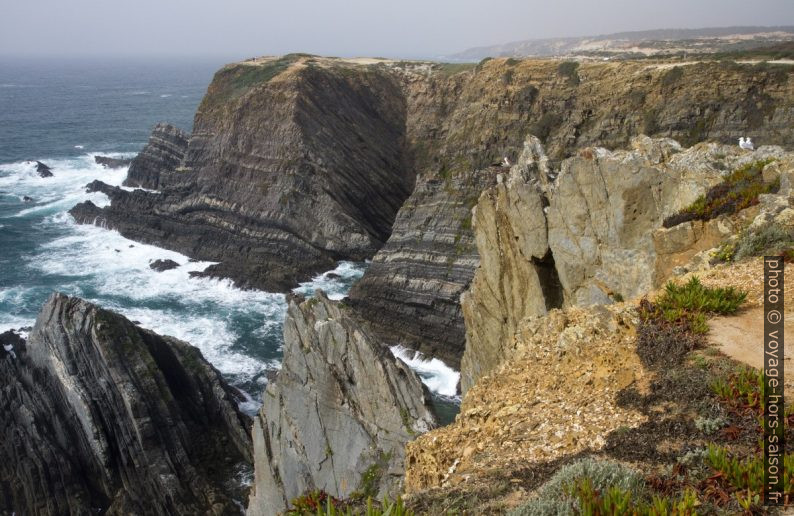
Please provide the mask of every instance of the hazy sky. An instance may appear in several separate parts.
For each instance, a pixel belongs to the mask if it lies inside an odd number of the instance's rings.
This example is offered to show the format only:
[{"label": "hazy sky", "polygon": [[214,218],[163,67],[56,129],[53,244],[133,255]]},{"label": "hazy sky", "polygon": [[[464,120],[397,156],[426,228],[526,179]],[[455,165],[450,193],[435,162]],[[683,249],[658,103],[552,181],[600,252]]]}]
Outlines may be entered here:
[{"label": "hazy sky", "polygon": [[257,55],[305,52],[328,55],[364,55],[394,57],[431,57],[453,53],[471,47],[532,38],[602,34],[630,30],[740,25],[794,25],[794,0],[394,0],[386,2],[377,0],[3,0],[0,9],[0,55],[187,55],[242,58]]}]

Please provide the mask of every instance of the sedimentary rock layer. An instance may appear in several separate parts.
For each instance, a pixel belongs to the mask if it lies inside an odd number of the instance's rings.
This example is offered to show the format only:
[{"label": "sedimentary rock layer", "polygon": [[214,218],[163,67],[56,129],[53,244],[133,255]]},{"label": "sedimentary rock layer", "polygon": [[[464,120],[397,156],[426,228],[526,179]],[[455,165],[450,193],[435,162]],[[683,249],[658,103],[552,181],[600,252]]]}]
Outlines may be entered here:
[{"label": "sedimentary rock layer", "polygon": [[235,476],[250,466],[251,454],[247,419],[237,411],[237,395],[203,358],[199,350],[183,342],[139,328],[119,315],[76,298],[55,294],[45,303],[26,344],[18,340],[13,347],[14,357],[0,350],[0,371],[5,386],[0,392],[0,502],[7,513],[48,515],[104,513],[111,514],[235,514],[246,492]]},{"label": "sedimentary rock layer", "polygon": [[362,260],[372,256],[388,237],[396,212],[413,187],[415,174],[404,162],[405,100],[394,77],[368,68],[300,66],[289,60],[231,65],[218,72],[199,109],[184,157],[176,167],[179,147],[172,134],[159,125],[146,149],[131,167],[128,184],[160,189],[160,193],[118,191],[109,208],[99,209],[86,203],[78,206],[71,212],[80,223],[99,221],[129,237],[173,249],[201,259],[219,262],[209,273],[233,278],[241,285],[283,291],[341,259]]},{"label": "sedimentary rock layer", "polygon": [[[161,194],[119,193],[105,210],[86,204],[72,212],[79,221],[104,223],[133,238],[179,250],[197,258],[221,262],[208,273],[233,278],[241,284],[283,290],[339,259],[365,259],[380,251],[360,285],[350,295],[377,335],[431,353],[457,366],[463,347],[463,327],[457,298],[473,277],[477,256],[466,210],[471,198],[493,183],[493,163],[517,161],[528,133],[541,139],[555,168],[578,149],[592,144],[611,149],[627,146],[640,133],[677,138],[685,147],[706,139],[730,143],[747,134],[760,144],[794,145],[794,85],[790,68],[704,62],[671,67],[669,63],[639,62],[581,63],[577,67],[554,61],[492,59],[475,66],[377,60],[339,60],[295,55],[229,65],[217,73],[200,107],[184,158],[178,167],[159,176],[168,178]],[[396,213],[411,191],[415,175],[416,188],[391,227]]]},{"label": "sedimentary rock layer", "polygon": [[667,263],[674,254],[690,257],[702,248],[689,250],[699,238],[714,245],[720,240],[716,226],[708,237],[683,239],[678,230],[659,232],[663,219],[690,205],[723,177],[725,172],[770,156],[781,158],[787,155],[780,147],[763,147],[750,154],[735,147],[703,143],[685,150],[674,140],[639,137],[632,141],[632,150],[612,152],[602,148],[588,148],[563,162],[555,181],[543,180],[542,168],[533,170],[528,164],[544,162],[543,155],[525,156],[495,186],[482,194],[474,211],[473,224],[481,260],[470,289],[462,297],[466,331],[466,350],[462,361],[461,384],[465,392],[478,378],[494,368],[513,346],[517,324],[528,316],[543,315],[551,307],[601,305],[645,295],[666,278],[672,268]]},{"label": "sedimentary rock layer", "polygon": [[[188,145],[188,134],[174,126],[164,123],[155,125],[147,144],[144,148],[131,162],[127,177],[124,182],[124,186],[138,187],[156,190],[167,185],[170,175],[178,175],[177,170],[183,161]],[[107,158],[101,164],[107,163]],[[100,163],[98,156],[96,161]]]},{"label": "sedimentary rock layer", "polygon": [[283,364],[274,382],[268,385],[264,395],[264,405],[255,421],[253,430],[255,473],[255,485],[248,508],[249,515],[272,515],[284,510],[293,498],[317,488],[337,497],[347,497],[357,491],[365,496],[378,497],[400,493],[405,443],[437,425],[428,407],[429,395],[419,379],[404,363],[396,359],[355,321],[349,308],[331,301],[320,291],[313,299],[290,298],[284,333],[285,342]]}]

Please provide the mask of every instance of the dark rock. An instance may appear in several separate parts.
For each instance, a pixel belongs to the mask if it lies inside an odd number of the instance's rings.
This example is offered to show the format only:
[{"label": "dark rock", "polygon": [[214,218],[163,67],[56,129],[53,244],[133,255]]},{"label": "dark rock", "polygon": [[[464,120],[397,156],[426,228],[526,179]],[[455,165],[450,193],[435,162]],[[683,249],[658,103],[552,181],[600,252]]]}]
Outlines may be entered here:
[{"label": "dark rock", "polygon": [[325,277],[328,279],[340,279],[341,277],[341,275],[331,272],[329,272],[325,274]]},{"label": "dark rock", "polygon": [[124,167],[129,166],[133,159],[126,159],[112,158],[103,156],[95,155],[94,158],[96,163],[101,165],[106,168],[120,168]]},{"label": "dark rock", "polygon": [[36,170],[40,177],[45,178],[52,177],[53,175],[51,167],[48,166],[40,161],[36,161]]},{"label": "dark rock", "polygon": [[22,202],[33,202],[34,200],[34,199],[28,196],[23,196],[22,200],[24,201]]},{"label": "dark rock", "polygon": [[23,514],[231,514],[239,512],[235,501],[244,499],[246,489],[231,482],[236,471],[250,463],[251,455],[247,418],[238,411],[239,393],[225,384],[218,372],[189,344],[136,327],[122,316],[75,298],[54,294],[45,304],[28,339],[26,350],[17,350],[18,359],[0,360],[0,372],[4,387],[0,392],[0,494],[0,512]]},{"label": "dark rock", "polygon": [[392,345],[399,344],[443,360],[458,370],[465,345],[465,329],[459,299],[473,278],[479,259],[471,229],[471,211],[481,192],[495,184],[496,174],[490,169],[458,174],[446,181],[421,181],[398,214],[391,237],[384,247],[377,253],[362,278],[355,283],[349,294],[351,306],[366,320],[379,339]]},{"label": "dark rock", "polygon": [[174,126],[164,123],[160,123],[155,126],[147,144],[138,156],[131,160],[127,177],[124,182],[124,186],[139,187],[156,190],[164,186],[167,182],[167,175],[176,172],[183,160],[188,147],[188,134]]},{"label": "dark rock", "polygon": [[177,268],[181,265],[173,260],[167,259],[157,259],[150,263],[149,266],[152,269],[161,272]]},{"label": "dark rock", "polygon": [[269,383],[263,397],[264,403],[252,429],[255,457],[255,486],[248,508],[249,516],[268,516],[285,511],[289,500],[310,490],[321,489],[336,497],[346,498],[355,490],[378,499],[385,495],[394,497],[401,492],[405,444],[419,434],[435,427],[436,421],[429,408],[430,396],[417,375],[362,328],[347,309],[328,299],[321,290],[307,301],[298,296],[288,296],[289,307],[284,327],[284,354],[283,365],[274,382]]},{"label": "dark rock", "polygon": [[323,271],[328,271],[340,259],[361,261],[372,256],[388,237],[397,211],[413,187],[414,177],[405,153],[406,104],[396,77],[386,72],[373,73],[363,68],[304,68],[282,80],[271,81],[240,95],[231,95],[220,71],[199,109],[184,158],[180,159],[184,135],[157,125],[148,146],[132,163],[126,185],[160,189],[160,194],[121,191],[113,195],[111,206],[101,210],[101,217],[89,205],[72,212],[78,222],[99,222],[119,231],[123,236],[178,251],[198,259],[220,263],[206,271],[207,275],[229,277],[239,285],[285,291]]}]

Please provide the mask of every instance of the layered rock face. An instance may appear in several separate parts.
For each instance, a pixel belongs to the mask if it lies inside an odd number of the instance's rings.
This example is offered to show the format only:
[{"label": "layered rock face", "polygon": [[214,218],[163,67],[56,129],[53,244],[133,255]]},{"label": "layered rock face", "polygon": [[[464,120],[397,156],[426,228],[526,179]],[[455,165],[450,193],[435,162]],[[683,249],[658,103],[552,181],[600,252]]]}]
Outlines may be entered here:
[{"label": "layered rock face", "polygon": [[[632,150],[612,152],[602,148],[589,148],[562,162],[558,177],[551,182],[537,142],[526,147],[524,156],[496,186],[482,194],[474,211],[473,221],[481,263],[469,290],[462,298],[467,344],[462,362],[461,385],[465,392],[478,378],[494,368],[513,345],[517,323],[528,316],[545,314],[548,309],[563,306],[604,304],[640,296],[657,287],[670,271],[669,257],[700,238],[702,244],[711,247],[731,231],[712,230],[713,237],[695,236],[682,244],[681,229],[659,233],[664,218],[681,210],[721,180],[725,171],[767,157],[785,155],[781,148],[767,147],[750,154],[736,148],[702,143],[686,150],[673,140],[639,137],[632,142]],[[705,225],[718,227],[719,220]]]},{"label": "layered rock face", "polygon": [[[131,162],[127,177],[124,182],[125,186],[146,188],[156,190],[168,184],[168,177],[179,168],[185,156],[188,144],[188,134],[174,126],[164,123],[159,123],[153,130],[148,143],[140,153]],[[109,164],[107,157],[101,163],[97,156],[97,163],[118,166],[113,159]]]},{"label": "layered rock face", "polygon": [[28,514],[86,514],[97,512],[112,514],[236,514],[247,489],[234,476],[250,466],[251,454],[246,418],[236,409],[237,395],[221,378],[219,373],[203,359],[199,350],[183,342],[139,328],[121,316],[76,298],[55,294],[46,302],[26,343],[14,343],[15,358],[1,351],[0,369],[5,385],[0,394],[3,417],[0,421],[0,499],[4,511]]},{"label": "layered rock face", "polygon": [[377,253],[362,279],[354,285],[349,295],[352,306],[368,321],[379,340],[390,345],[402,345],[441,359],[457,367],[463,352],[464,330],[459,298],[468,285],[479,262],[471,231],[471,209],[482,191],[494,184],[500,168],[496,167],[443,178],[431,178],[422,180],[398,213],[393,232],[386,245]]},{"label": "layered rock face", "polygon": [[[674,137],[688,145],[707,139],[732,143],[746,131],[759,143],[793,144],[791,101],[794,85],[790,72],[747,66],[700,63],[675,69],[644,63],[582,63],[571,77],[560,72],[560,62],[493,59],[462,73],[451,73],[444,65],[426,69],[418,65],[392,68],[402,75],[408,104],[407,134],[418,179],[416,188],[395,220],[392,236],[350,295],[379,336],[429,353],[457,368],[464,345],[464,330],[458,298],[473,278],[478,260],[478,251],[469,249],[473,240],[469,214],[463,215],[465,200],[492,185],[498,170],[486,168],[507,158],[514,164],[520,158],[527,133],[540,137],[555,168],[579,148],[594,144],[611,148],[627,147],[633,137],[642,133]],[[532,255],[536,267],[554,270],[546,257]],[[431,188],[440,181],[445,188]],[[495,244],[493,231],[488,244]],[[479,174],[477,183],[468,179]]]},{"label": "layered rock face", "polygon": [[[676,67],[652,62],[582,63],[576,68],[553,61],[491,59],[476,66],[365,60],[337,60],[304,55],[231,64],[216,75],[198,112],[184,161],[170,173],[160,195],[121,191],[104,211],[86,203],[72,211],[78,221],[104,223],[130,237],[175,249],[198,258],[221,262],[207,273],[234,278],[239,284],[282,290],[341,259],[364,259],[381,250],[359,286],[350,295],[376,335],[433,354],[457,367],[462,353],[464,329],[457,298],[473,278],[477,257],[467,211],[469,200],[493,184],[492,163],[518,160],[526,134],[539,136],[555,166],[583,146],[625,147],[639,133],[676,138],[686,146],[707,139],[730,143],[747,134],[758,143],[794,144],[794,81],[788,68],[705,62]],[[416,188],[395,220],[395,214],[410,192],[416,175]]]},{"label": "layered rock face", "polygon": [[394,77],[374,69],[355,67],[323,67],[285,59],[231,65],[218,72],[199,109],[185,154],[177,168],[173,162],[179,150],[159,125],[139,162],[132,165],[128,183],[160,188],[161,193],[117,191],[110,207],[101,210],[85,202],[71,212],[81,223],[99,221],[133,239],[149,242],[199,258],[222,263],[207,272],[232,278],[241,285],[283,291],[341,259],[360,260],[371,257],[387,238],[397,211],[414,186],[414,173],[404,162],[405,100]]},{"label": "layered rock face", "polygon": [[284,333],[285,341],[283,365],[275,381],[267,386],[264,396],[264,405],[255,421],[253,430],[255,473],[255,485],[248,508],[249,515],[272,515],[284,510],[293,498],[315,489],[321,489],[337,497],[347,497],[356,490],[366,496],[394,495],[400,492],[403,472],[404,445],[416,436],[436,426],[435,420],[428,407],[429,395],[419,379],[404,363],[396,359],[354,320],[350,309],[328,300],[321,291],[307,301],[294,297],[290,298]]}]

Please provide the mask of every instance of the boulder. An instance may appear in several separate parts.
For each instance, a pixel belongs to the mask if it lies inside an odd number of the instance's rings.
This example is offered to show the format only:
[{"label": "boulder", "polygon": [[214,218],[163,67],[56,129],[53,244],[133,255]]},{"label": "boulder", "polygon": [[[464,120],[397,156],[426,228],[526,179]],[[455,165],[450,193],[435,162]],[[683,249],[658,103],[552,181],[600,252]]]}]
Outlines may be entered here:
[{"label": "boulder", "polygon": [[150,262],[149,267],[156,271],[161,272],[177,268],[181,265],[173,260],[167,259],[158,259]]}]

